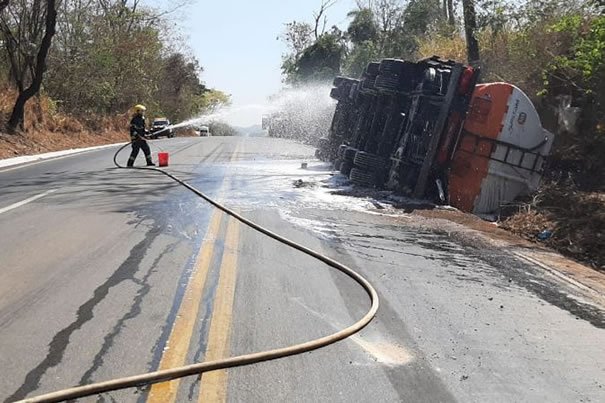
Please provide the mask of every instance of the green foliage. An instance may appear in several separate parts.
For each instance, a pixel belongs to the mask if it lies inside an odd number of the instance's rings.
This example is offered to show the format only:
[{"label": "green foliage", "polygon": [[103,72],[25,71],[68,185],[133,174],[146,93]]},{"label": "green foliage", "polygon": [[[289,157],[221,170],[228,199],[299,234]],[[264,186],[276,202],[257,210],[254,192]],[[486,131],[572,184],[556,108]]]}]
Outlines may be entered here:
[{"label": "green foliage", "polygon": [[361,8],[363,9],[356,10],[349,13],[349,17],[354,17],[347,30],[347,32],[352,43],[356,45],[374,41],[378,38],[378,25],[374,17],[372,10],[368,8]]},{"label": "green foliage", "polygon": [[[121,0],[88,1],[74,0],[62,0],[58,14],[57,31],[48,60],[44,83],[44,93],[51,97],[61,111],[81,117],[120,114],[127,113],[134,104],[141,103],[147,105],[150,116],[163,115],[176,122],[199,114],[228,101],[228,97],[218,91],[207,89],[201,81],[200,76],[202,69],[197,60],[189,55],[180,42],[172,37],[171,29],[162,12],[140,4]],[[20,13],[4,11],[0,16],[2,21],[18,26],[17,22],[24,26],[30,25],[34,18],[26,12],[30,0],[17,0],[12,8]],[[0,51],[0,71],[10,72],[6,49]],[[13,75],[12,84],[19,87],[18,77]],[[29,17],[13,19],[22,14]],[[173,45],[178,47],[179,51],[174,50]]]},{"label": "green foliage", "polygon": [[363,72],[369,61],[378,60],[380,56],[380,52],[376,43],[372,41],[365,41],[355,45],[353,49],[350,52],[345,61],[344,70],[346,74],[355,77],[359,77]]},{"label": "green foliage", "polygon": [[226,107],[231,105],[231,100],[230,95],[218,90],[214,89],[210,89],[205,91],[199,99],[199,110],[205,113],[211,113],[215,112],[221,108]]},{"label": "green foliage", "polygon": [[290,53],[284,56],[282,67],[287,82],[294,83],[309,81],[328,81],[342,72],[349,75],[358,76],[369,62],[387,57],[412,59],[416,57],[420,38],[435,32],[446,31],[451,34],[452,27],[447,23],[447,3],[440,0],[412,0],[404,3],[393,0],[358,2],[359,8],[347,14],[352,18],[344,37],[337,29],[314,40],[310,25],[298,22],[286,24],[286,33],[281,37],[290,48]]},{"label": "green foliage", "polygon": [[342,43],[342,34],[338,31],[334,31],[320,36],[317,41],[302,51],[299,57],[285,60],[282,69],[287,76],[289,82],[294,83],[331,81],[333,77],[339,74],[344,51],[344,47]]},{"label": "green foliage", "polygon": [[576,84],[578,84],[587,91],[590,91],[592,86],[597,83],[591,82],[595,79],[602,79],[603,69],[605,65],[605,16],[600,16],[587,21],[579,15],[571,15],[563,18],[551,27],[554,32],[565,33],[571,38],[572,44],[570,54],[557,56],[548,68],[549,72],[563,71],[570,79],[577,80]]}]

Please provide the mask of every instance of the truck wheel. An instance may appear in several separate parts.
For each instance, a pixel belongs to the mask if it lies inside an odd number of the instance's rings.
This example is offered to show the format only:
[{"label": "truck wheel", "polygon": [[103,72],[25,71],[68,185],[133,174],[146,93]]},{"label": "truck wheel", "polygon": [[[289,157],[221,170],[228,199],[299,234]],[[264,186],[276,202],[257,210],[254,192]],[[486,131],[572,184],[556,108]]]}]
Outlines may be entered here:
[{"label": "truck wheel", "polygon": [[333,86],[336,87],[337,87],[341,86],[343,82],[347,80],[347,78],[342,76],[338,76],[334,78],[333,82]]},{"label": "truck wheel", "polygon": [[353,165],[352,161],[348,161],[346,160],[342,162],[340,166],[340,172],[344,175],[348,177],[353,167]]},{"label": "truck wheel", "polygon": [[350,172],[350,179],[353,184],[361,187],[365,187],[372,188],[376,186],[376,181],[375,174],[363,170],[358,168],[353,168]]},{"label": "truck wheel", "polygon": [[374,172],[385,168],[385,159],[377,155],[369,153],[362,151],[360,151],[355,154],[354,161],[355,166],[361,169]]},{"label": "truck wheel", "polygon": [[382,63],[376,62],[372,62],[367,65],[365,72],[367,75],[374,76],[378,75],[380,71],[379,72],[380,64]]},{"label": "truck wheel", "polygon": [[355,156],[358,151],[358,150],[352,147],[347,147],[344,152],[343,155],[343,161],[346,161],[351,163],[352,164],[353,164]]},{"label": "truck wheel", "polygon": [[340,101],[342,97],[341,87],[335,87],[337,88],[332,88],[330,92],[330,97],[335,100]]},{"label": "truck wheel", "polygon": [[376,79],[375,86],[378,91],[390,93],[394,93],[399,92],[401,87],[400,80],[399,76],[391,75],[386,75],[380,74]]},{"label": "truck wheel", "polygon": [[372,76],[374,77],[365,77],[361,82],[361,90],[371,91],[376,89],[376,76]]}]

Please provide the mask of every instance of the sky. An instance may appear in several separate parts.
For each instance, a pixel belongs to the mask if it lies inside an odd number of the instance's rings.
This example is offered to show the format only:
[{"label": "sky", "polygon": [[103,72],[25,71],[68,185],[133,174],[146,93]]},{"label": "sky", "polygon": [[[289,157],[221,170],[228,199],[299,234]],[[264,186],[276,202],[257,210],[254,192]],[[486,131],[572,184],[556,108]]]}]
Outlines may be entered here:
[{"label": "sky", "polygon": [[[202,79],[208,87],[218,89],[232,95],[233,110],[240,110],[240,117],[232,117],[233,123],[241,126],[255,124],[259,118],[254,105],[261,105],[265,103],[268,96],[277,92],[282,86],[282,79],[280,67],[282,54],[286,53],[286,47],[277,37],[283,32],[285,23],[295,20],[311,22],[313,11],[319,9],[322,0],[197,0],[183,9],[176,18],[190,47],[203,67]],[[327,11],[328,27],[335,25],[344,28],[348,25],[347,13],[355,7],[355,0],[340,0]]]}]

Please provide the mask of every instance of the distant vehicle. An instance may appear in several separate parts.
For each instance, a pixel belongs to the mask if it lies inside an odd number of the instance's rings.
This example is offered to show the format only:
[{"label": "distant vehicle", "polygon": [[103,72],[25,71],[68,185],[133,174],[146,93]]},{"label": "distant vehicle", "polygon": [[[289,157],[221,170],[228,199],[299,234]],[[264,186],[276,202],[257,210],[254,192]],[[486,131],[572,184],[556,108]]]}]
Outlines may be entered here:
[{"label": "distant vehicle", "polygon": [[204,126],[200,126],[198,130],[200,138],[201,137],[210,137],[211,135],[209,128],[210,127]]},{"label": "distant vehicle", "polygon": [[169,138],[174,137],[174,132],[172,128],[166,129],[166,127],[169,127],[171,123],[167,118],[164,117],[160,118],[155,118],[150,129],[151,138],[157,139],[161,136],[165,136]]}]

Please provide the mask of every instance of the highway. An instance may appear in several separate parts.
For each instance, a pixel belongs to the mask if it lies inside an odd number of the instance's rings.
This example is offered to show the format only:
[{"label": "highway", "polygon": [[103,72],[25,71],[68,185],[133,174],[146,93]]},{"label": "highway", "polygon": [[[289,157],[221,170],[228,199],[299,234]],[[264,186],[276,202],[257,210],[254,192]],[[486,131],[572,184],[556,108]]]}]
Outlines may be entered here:
[{"label": "highway", "polygon": [[[380,296],[380,309],[374,321],[358,335],[325,348],[289,358],[82,399],[87,402],[487,402],[605,402],[605,310],[563,282],[555,280],[538,267],[517,260],[504,249],[489,249],[453,238],[445,231],[406,225],[405,213],[400,220],[375,210],[366,199],[332,194],[323,185],[342,186],[326,165],[313,159],[313,148],[282,139],[233,137],[181,138],[153,141],[151,149],[170,152],[170,171],[248,218],[348,265],[372,281]],[[10,402],[63,388],[192,363],[291,345],[335,332],[361,318],[370,304],[363,290],[347,277],[242,225],[159,173],[113,168],[112,159],[115,147],[0,170],[0,401]],[[125,164],[126,150],[119,158]],[[303,186],[292,186],[299,178]]]}]

